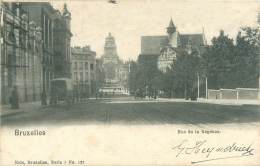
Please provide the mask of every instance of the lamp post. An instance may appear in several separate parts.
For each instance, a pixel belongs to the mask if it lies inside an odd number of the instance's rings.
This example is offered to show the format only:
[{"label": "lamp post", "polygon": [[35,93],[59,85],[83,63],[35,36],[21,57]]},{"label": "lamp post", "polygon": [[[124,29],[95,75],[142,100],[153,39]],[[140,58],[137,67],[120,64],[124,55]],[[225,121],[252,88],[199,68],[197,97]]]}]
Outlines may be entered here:
[{"label": "lamp post", "polygon": [[4,36],[4,8],[2,6],[2,1],[0,1],[1,16],[0,21],[0,65],[1,63],[0,70],[1,77],[0,80],[0,84],[1,88],[0,86],[1,103],[4,103],[5,105],[5,89],[4,91],[5,87],[5,74],[7,75],[6,71],[4,69],[3,64],[5,64],[5,63],[4,59],[5,60],[4,56],[5,58],[4,50],[3,51],[2,47],[4,48],[4,38],[3,40]]},{"label": "lamp post", "polygon": [[[258,65],[257,63],[258,67],[257,65],[258,69],[258,89],[260,89],[260,35],[258,30],[257,43],[258,53],[258,57],[257,61],[258,59]],[[259,31],[260,27],[260,11],[258,11],[257,20],[257,24],[258,24],[257,28]],[[260,90],[258,93],[258,99],[260,99]]]},{"label": "lamp post", "polygon": [[45,74],[46,68],[45,59],[43,53],[43,47],[42,32],[43,34],[41,27],[39,26],[38,25],[35,29],[35,33],[36,37],[35,39],[39,45],[39,49],[40,55],[39,57],[41,57],[42,71],[42,76],[41,74],[42,80],[42,84],[41,101],[41,105],[46,106],[47,104],[47,99],[45,83],[46,81]]},{"label": "lamp post", "polygon": [[33,43],[32,59],[32,84],[33,88],[32,86],[33,92],[33,100],[35,101],[36,96],[35,95],[35,56],[36,50],[35,52],[36,42],[36,23],[33,21],[32,20],[29,24],[29,30],[32,31],[31,35]]}]

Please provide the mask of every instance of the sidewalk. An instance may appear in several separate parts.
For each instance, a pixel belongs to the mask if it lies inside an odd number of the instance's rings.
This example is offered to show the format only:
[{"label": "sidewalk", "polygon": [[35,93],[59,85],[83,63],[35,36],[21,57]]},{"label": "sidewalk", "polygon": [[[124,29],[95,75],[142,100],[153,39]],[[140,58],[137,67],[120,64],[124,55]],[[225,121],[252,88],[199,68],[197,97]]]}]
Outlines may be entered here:
[{"label": "sidewalk", "polygon": [[19,103],[20,107],[19,109],[11,109],[11,106],[9,105],[0,105],[0,117],[5,116],[21,113],[32,111],[39,110],[37,109],[41,108],[41,103],[40,101],[37,101],[33,102],[29,102]]},{"label": "sidewalk", "polygon": [[228,105],[260,105],[260,100],[244,100],[240,99],[242,100],[225,99],[212,99],[198,98],[198,99],[193,101],[191,100],[180,99],[174,98],[158,98],[159,101],[176,102],[188,102],[205,103],[213,104]]},{"label": "sidewalk", "polygon": [[260,100],[247,100],[239,99],[241,100],[229,99],[210,99],[200,98],[199,97],[198,102],[205,103],[219,104],[226,105],[260,105]]}]

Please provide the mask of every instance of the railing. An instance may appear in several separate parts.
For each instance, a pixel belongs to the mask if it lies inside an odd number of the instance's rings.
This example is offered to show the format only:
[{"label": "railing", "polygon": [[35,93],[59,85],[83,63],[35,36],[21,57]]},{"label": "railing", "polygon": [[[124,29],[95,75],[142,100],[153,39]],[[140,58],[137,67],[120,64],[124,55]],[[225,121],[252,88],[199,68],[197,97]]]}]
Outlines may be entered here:
[{"label": "railing", "polygon": [[208,89],[208,99],[231,99],[240,100],[244,99],[249,100],[255,100],[260,99],[260,89],[252,88],[237,88],[235,89],[220,89],[218,90]]}]

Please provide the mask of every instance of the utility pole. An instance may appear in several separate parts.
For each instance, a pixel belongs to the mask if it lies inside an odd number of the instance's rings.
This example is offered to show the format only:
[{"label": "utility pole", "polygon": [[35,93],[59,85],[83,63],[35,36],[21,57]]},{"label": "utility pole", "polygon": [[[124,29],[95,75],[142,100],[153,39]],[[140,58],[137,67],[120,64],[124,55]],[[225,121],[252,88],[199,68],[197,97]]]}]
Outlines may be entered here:
[{"label": "utility pole", "polygon": [[208,86],[207,75],[205,79],[206,87],[206,99],[208,99]]},{"label": "utility pole", "polygon": [[197,77],[198,81],[197,83],[198,89],[197,87],[198,91],[197,94],[197,98],[201,97],[200,96],[200,82],[199,78],[200,80],[199,73],[197,73]]},{"label": "utility pole", "polygon": [[[260,36],[259,34],[257,40],[258,54],[258,78],[259,76],[258,81],[258,89],[260,89]],[[260,28],[260,11],[258,11],[257,21],[258,25],[258,28]],[[258,94],[258,99],[260,99],[260,91]]]},{"label": "utility pole", "polygon": [[1,91],[5,88],[3,86],[5,82],[4,81],[4,70],[1,68],[3,68],[3,64],[4,64],[2,56],[3,56],[2,50],[3,38],[2,34],[4,25],[4,21],[3,16],[4,12],[3,11],[4,9],[2,7],[2,1],[0,1],[1,16],[0,23],[0,65],[1,63],[0,70],[1,77],[0,80],[0,86],[1,84],[0,91],[1,99],[1,103],[4,103],[3,91]]}]

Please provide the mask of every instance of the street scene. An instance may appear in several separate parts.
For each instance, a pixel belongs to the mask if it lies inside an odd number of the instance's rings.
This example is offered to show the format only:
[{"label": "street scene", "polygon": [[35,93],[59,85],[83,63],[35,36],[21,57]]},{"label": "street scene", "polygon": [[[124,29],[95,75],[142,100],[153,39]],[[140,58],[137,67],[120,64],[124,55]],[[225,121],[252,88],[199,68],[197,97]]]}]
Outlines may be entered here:
[{"label": "street scene", "polygon": [[245,105],[215,104],[200,102],[201,103],[193,102],[188,102],[184,100],[136,100],[131,97],[122,97],[118,98],[109,98],[96,100],[91,98],[88,102],[79,103],[75,105],[58,105],[51,107],[40,107],[36,105],[24,106],[23,110],[18,112],[14,112],[11,114],[2,115],[2,126],[17,126],[33,126],[37,125],[41,126],[56,125],[69,125],[78,124],[82,125],[91,124],[111,124],[134,125],[176,124],[182,124],[190,126],[207,126],[211,124],[219,124],[224,125],[232,122],[237,124],[250,123],[259,126],[260,113],[259,112],[260,106],[256,105]]},{"label": "street scene", "polygon": [[[231,4],[220,3],[212,4],[216,8],[203,8],[199,11],[190,5],[185,9],[174,5],[174,2],[167,2],[173,6],[172,10],[165,4],[153,13],[153,7],[147,5],[143,9],[139,8],[145,2],[140,2],[139,7],[135,8],[135,4],[128,1],[66,2],[1,2],[0,22],[1,28],[0,36],[1,40],[0,48],[1,62],[0,72],[1,76],[1,126],[92,124],[123,124],[127,125],[150,124],[174,124],[199,125],[238,123],[260,124],[260,77],[259,73],[260,39],[260,11],[256,4],[247,4],[256,11],[247,11],[239,5],[233,5],[234,10],[227,10],[221,15],[209,12],[210,17],[204,15],[208,10],[229,9]],[[104,7],[104,14],[97,15],[97,9]],[[241,12],[235,17],[231,17],[237,11]],[[76,10],[82,6],[86,11]]]}]

